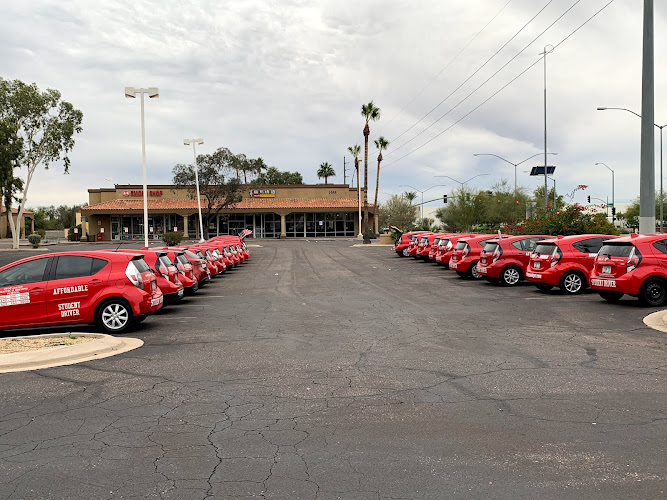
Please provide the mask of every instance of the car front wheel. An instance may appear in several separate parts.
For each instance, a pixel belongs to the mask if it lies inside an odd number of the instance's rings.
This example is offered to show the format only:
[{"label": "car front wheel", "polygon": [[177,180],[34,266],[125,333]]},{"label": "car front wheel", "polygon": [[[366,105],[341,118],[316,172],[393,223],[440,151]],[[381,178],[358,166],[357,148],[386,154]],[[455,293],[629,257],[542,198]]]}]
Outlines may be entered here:
[{"label": "car front wheel", "polygon": [[584,288],[586,284],[585,278],[579,273],[575,271],[569,271],[562,277],[560,286],[563,291],[568,294],[577,294],[581,292]]},{"label": "car front wheel", "polygon": [[406,246],[402,251],[402,255],[403,257],[407,257],[409,256],[408,249]]},{"label": "car front wheel", "polygon": [[649,278],[642,286],[639,293],[639,299],[643,305],[654,307],[658,307],[664,305],[667,300],[667,289],[666,282],[659,278]]},{"label": "car front wheel", "polygon": [[122,333],[128,330],[132,324],[133,317],[131,308],[125,300],[121,299],[112,299],[103,303],[98,307],[96,315],[96,323],[106,334],[117,334]]}]

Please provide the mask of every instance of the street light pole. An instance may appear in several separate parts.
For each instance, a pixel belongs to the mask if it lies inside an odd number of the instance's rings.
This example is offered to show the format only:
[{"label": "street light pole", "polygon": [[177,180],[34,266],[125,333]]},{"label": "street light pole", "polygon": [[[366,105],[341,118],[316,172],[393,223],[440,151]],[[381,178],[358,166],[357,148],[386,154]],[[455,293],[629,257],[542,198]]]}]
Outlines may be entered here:
[{"label": "street light pole", "polygon": [[[664,205],[663,182],[663,130],[667,125],[667,124],[661,125],[654,123],[654,126],[660,130],[660,233],[663,233],[663,209]],[[607,110],[619,110],[628,112],[640,118],[640,120],[643,116],[631,110],[626,108],[614,107],[599,107],[596,109],[600,111]],[[653,199],[654,201],[654,194]]]},{"label": "street light pole", "polygon": [[[477,153],[472,156],[493,156],[514,166],[514,189],[515,195],[517,190],[517,167],[527,161],[537,156],[539,156],[543,153],[538,153],[533,155],[518,163],[514,163],[500,156],[495,154],[485,153]],[[547,154],[556,155],[559,153],[548,153]]]},{"label": "street light pole", "polygon": [[203,233],[203,222],[201,208],[200,189],[198,177],[198,170],[196,150],[196,144],[202,145],[204,143],[203,139],[199,138],[197,139],[184,139],[184,145],[188,145],[192,144],[194,161],[195,180],[196,186],[196,191],[198,207],[199,218],[200,236],[200,242],[204,242]]},{"label": "street light pole", "polygon": [[420,190],[412,186],[408,185],[399,185],[399,187],[407,187],[415,190],[416,191],[421,193],[422,200],[420,213],[421,213],[420,219],[421,218],[422,222],[424,218],[423,215],[424,197],[424,193],[433,188],[436,187],[444,186],[445,185],[437,184],[439,185],[434,185],[424,190]]},{"label": "street light pole", "polygon": [[126,98],[136,98],[136,93],[140,94],[141,108],[141,126],[142,148],[143,187],[143,199],[144,221],[144,232],[145,246],[148,247],[148,234],[149,230],[148,225],[147,183],[146,162],[145,133],[144,104],[144,94],[148,94],[149,98],[159,98],[159,91],[157,87],[143,88],[125,87],[124,91]]},{"label": "street light pole", "polygon": [[547,58],[546,56],[554,51],[554,47],[548,44],[544,48],[544,52],[539,54],[544,56],[544,190],[545,188],[544,197],[544,208],[547,209],[548,203],[547,171]]},{"label": "street light pole", "polygon": [[[606,167],[607,169],[611,171],[612,175],[612,206],[615,210],[615,201],[614,174],[614,170],[604,163],[602,162],[598,162],[594,164],[597,165],[602,165]],[[612,222],[613,224],[615,218],[613,214],[613,209],[612,211]],[[662,217],[662,210],[661,212],[661,219]]]},{"label": "street light pole", "polygon": [[478,174],[463,182],[446,175],[434,175],[434,177],[444,177],[454,181],[460,184],[462,186],[461,187],[470,181],[480,176],[489,175],[491,175],[488,173],[481,173],[483,174]]}]

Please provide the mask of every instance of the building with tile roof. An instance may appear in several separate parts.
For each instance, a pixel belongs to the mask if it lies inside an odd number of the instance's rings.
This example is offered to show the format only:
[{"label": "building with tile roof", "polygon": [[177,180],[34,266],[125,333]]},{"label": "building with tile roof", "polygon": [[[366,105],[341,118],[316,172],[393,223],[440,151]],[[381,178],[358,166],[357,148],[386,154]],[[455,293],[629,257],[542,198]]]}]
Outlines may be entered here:
[{"label": "building with tile roof", "polygon": [[[357,189],[346,185],[318,184],[314,185],[278,185],[261,187],[246,186],[243,192],[243,199],[233,206],[224,207],[217,215],[210,218],[207,225],[208,236],[223,234],[236,234],[244,229],[251,229],[255,238],[338,237],[353,237],[359,234],[359,209]],[[104,241],[125,240],[142,240],[144,236],[143,220],[143,187],[135,185],[117,185],[112,188],[89,189],[89,205],[80,209],[85,231],[92,238]],[[166,231],[182,232],[185,238],[199,238],[198,206],[189,189],[170,185],[148,186],[149,235],[158,241]],[[377,228],[377,218],[373,205],[369,204],[369,223],[372,228]],[[202,211],[206,225],[206,202],[202,196]]]}]

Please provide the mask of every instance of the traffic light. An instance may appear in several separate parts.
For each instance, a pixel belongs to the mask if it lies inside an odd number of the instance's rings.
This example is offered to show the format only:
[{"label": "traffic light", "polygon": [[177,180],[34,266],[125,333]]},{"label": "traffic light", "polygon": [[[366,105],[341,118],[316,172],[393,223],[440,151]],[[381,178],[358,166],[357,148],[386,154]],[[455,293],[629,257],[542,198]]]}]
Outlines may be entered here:
[{"label": "traffic light", "polygon": [[614,207],[612,207],[611,213],[612,211],[612,216],[615,216],[616,212],[616,208]]},{"label": "traffic light", "polygon": [[589,194],[587,197],[587,203],[590,204],[591,202],[591,198]]},{"label": "traffic light", "polygon": [[445,203],[446,205],[447,201],[447,195],[443,195],[443,203]]}]

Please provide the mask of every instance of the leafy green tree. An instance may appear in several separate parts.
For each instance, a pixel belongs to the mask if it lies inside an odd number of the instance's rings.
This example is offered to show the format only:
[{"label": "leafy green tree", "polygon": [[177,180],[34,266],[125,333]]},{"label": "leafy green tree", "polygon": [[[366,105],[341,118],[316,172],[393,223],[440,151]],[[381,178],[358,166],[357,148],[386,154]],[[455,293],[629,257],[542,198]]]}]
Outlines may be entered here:
[{"label": "leafy green tree", "polygon": [[[0,120],[6,121],[16,128],[15,139],[22,139],[21,152],[17,162],[28,170],[24,183],[18,215],[18,221],[22,218],[28,198],[28,190],[37,167],[42,163],[47,169],[51,163],[62,160],[64,164],[64,172],[68,173],[70,165],[69,154],[75,145],[74,134],[82,132],[83,113],[68,102],[63,100],[59,91],[51,89],[41,92],[35,84],[27,85],[19,80],[10,81],[0,78]],[[19,241],[19,232],[11,216],[9,218],[13,239],[13,248],[18,249]]]},{"label": "leafy green tree", "polygon": [[[548,191],[547,207],[552,208],[559,209],[564,207],[565,205],[564,197],[556,193],[552,186]],[[544,186],[540,185],[534,190],[533,194],[533,198],[535,202],[537,207],[544,207]],[[554,201],[554,195],[555,197],[555,204]]]},{"label": "leafy green tree", "polygon": [[392,195],[387,201],[379,206],[379,221],[380,227],[386,227],[390,225],[395,226],[404,231],[411,229],[418,215],[418,208],[412,205],[408,200],[401,196],[397,195]]},{"label": "leafy green tree", "polygon": [[526,215],[526,204],[531,200],[523,188],[519,188],[515,191],[513,186],[509,185],[508,181],[504,180],[494,185],[491,191],[485,192],[488,196],[484,197],[486,204],[483,224],[490,230],[495,231],[502,228],[506,223],[513,223],[523,220]]},{"label": "leafy green tree", "polygon": [[332,177],[336,175],[335,171],[332,165],[327,162],[321,163],[317,173],[318,178],[325,178],[325,184],[328,184],[328,177]]},{"label": "leafy green tree", "polygon": [[[205,203],[202,212],[204,223],[204,238],[208,237],[208,231],[209,223],[215,220],[222,209],[233,206],[242,200],[242,185],[239,178],[234,175],[238,166],[238,159],[228,148],[220,148],[213,153],[197,156],[198,173],[200,194]],[[195,172],[192,165],[178,164],[172,168],[173,182],[176,186],[188,188],[190,198],[196,198],[196,187]]]},{"label": "leafy green tree", "polygon": [[256,185],[299,185],[303,184],[303,180],[302,175],[298,172],[281,171],[274,167],[268,167],[265,172],[260,173],[252,183]]},{"label": "leafy green tree", "polygon": [[387,149],[389,142],[382,136],[381,136],[373,142],[378,150],[378,155],[377,159],[378,163],[377,167],[376,184],[374,203],[374,206],[377,207],[378,205],[379,180],[380,178],[380,166],[383,159],[382,155],[382,151]]},{"label": "leafy green tree", "polygon": [[[625,225],[631,228],[639,228],[639,217],[640,201],[637,197],[628,207],[625,212],[620,212],[616,214],[617,219],[624,221]],[[659,225],[660,221],[660,193],[658,189],[655,195],[655,210],[656,224]],[[663,192],[664,199],[663,202],[663,216],[667,211],[667,192]]]},{"label": "leafy green tree", "polygon": [[519,223],[506,225],[506,231],[511,234],[546,234],[552,235],[595,234],[619,234],[618,229],[610,222],[603,213],[587,213],[584,206],[576,204],[568,205],[554,211],[538,211],[534,215]]},{"label": "leafy green tree", "polygon": [[469,232],[481,224],[486,224],[486,210],[489,203],[489,194],[485,192],[480,192],[473,188],[461,186],[448,196],[448,201],[447,206],[440,208],[436,211],[436,216],[443,224],[444,229],[451,232]]},{"label": "leafy green tree", "polygon": [[19,165],[18,161],[21,156],[23,145],[23,139],[17,136],[18,126],[3,118],[0,122],[0,201],[9,214],[13,201],[17,200],[17,194],[23,189],[23,183],[21,179],[15,176],[14,171]]},{"label": "leafy green tree", "polygon": [[361,114],[365,121],[365,125],[363,130],[364,140],[364,198],[363,202],[364,204],[363,227],[364,241],[368,242],[368,192],[368,140],[370,133],[369,122],[379,120],[382,111],[371,100],[370,102],[361,106]]}]

